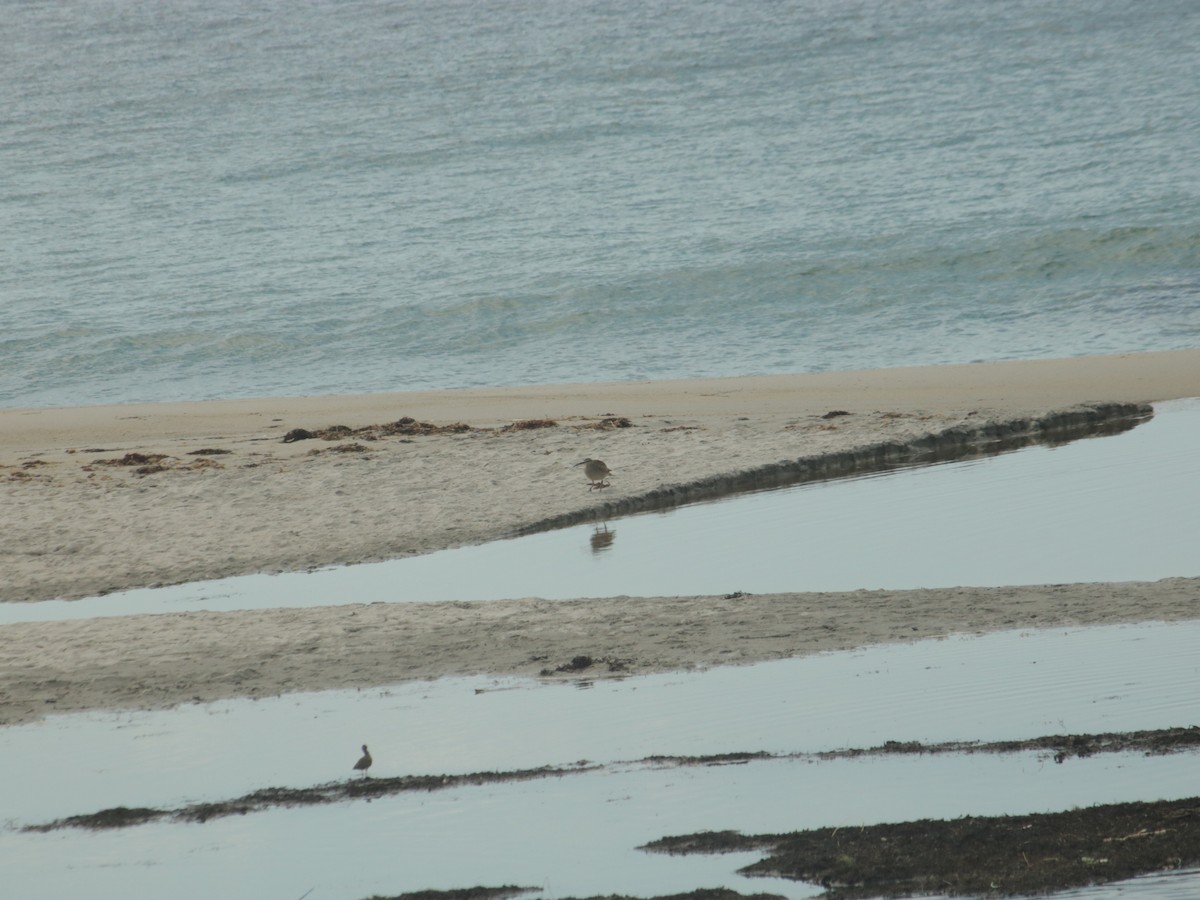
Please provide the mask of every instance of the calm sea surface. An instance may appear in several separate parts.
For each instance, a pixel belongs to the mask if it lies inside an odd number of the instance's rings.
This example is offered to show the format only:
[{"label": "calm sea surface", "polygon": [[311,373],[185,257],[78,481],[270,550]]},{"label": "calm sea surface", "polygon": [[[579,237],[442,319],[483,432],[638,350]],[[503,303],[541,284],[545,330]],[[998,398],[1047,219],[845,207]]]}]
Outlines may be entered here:
[{"label": "calm sea surface", "polygon": [[0,0],[0,407],[808,371],[1200,346],[1200,5],[1193,0],[707,2],[543,0],[384,2],[373,0],[82,0],[70,3]]}]

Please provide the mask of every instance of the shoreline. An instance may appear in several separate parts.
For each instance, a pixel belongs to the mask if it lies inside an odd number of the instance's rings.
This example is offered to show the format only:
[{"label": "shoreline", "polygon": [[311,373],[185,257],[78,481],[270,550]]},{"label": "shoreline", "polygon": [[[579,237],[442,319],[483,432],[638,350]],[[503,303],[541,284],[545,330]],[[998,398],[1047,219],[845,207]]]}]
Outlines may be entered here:
[{"label": "shoreline", "polygon": [[[318,398],[0,412],[0,473],[6,540],[0,550],[0,600],[16,602],[91,596],[129,588],[396,558],[619,513],[645,503],[688,502],[705,490],[745,490],[746,481],[829,476],[822,466],[873,465],[880,454],[984,450],[998,441],[1050,439],[1064,421],[1088,428],[1129,419],[1143,404],[1200,395],[1200,350],[1061,360],[649,384],[580,385],[360,398]],[[165,708],[182,703],[478,674],[588,678],[752,662],[881,643],[1018,628],[1199,618],[1200,578],[1147,583],[718,597],[392,604],[216,613],[181,613],[0,625],[0,725],[32,721],[47,714],[102,708]],[[603,458],[615,469],[610,488],[592,493],[575,464],[586,456]],[[322,436],[283,442],[292,430],[335,427]],[[586,671],[562,668],[579,655],[597,661]]]},{"label": "shoreline", "polygon": [[521,419],[603,415],[606,406],[620,407],[623,416],[811,415],[837,408],[858,412],[877,410],[951,409],[971,405],[1025,414],[1089,402],[1152,402],[1200,395],[1200,348],[1193,349],[1079,357],[843,371],[674,380],[583,383],[299,397],[272,397],[61,407],[0,407],[0,465],[27,455],[100,444],[136,444],[151,441],[188,441],[252,435],[263,441],[303,423],[340,421],[352,426],[387,421],[401,413],[432,421],[470,420],[475,426],[494,427]]}]

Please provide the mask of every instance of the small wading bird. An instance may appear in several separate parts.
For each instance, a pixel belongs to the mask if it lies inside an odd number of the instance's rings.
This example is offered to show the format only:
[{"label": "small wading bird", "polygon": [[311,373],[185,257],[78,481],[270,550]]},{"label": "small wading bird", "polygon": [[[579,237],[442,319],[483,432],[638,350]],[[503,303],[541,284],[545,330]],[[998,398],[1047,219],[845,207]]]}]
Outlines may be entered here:
[{"label": "small wading bird", "polygon": [[580,465],[584,465],[584,472],[590,483],[589,491],[599,488],[603,488],[609,486],[604,480],[611,472],[608,466],[602,461],[590,458],[586,458],[572,467],[576,467]]},{"label": "small wading bird", "polygon": [[363,756],[354,764],[354,770],[362,770],[364,779],[369,776],[367,770],[371,767],[373,760],[368,750],[367,745],[362,745]]}]

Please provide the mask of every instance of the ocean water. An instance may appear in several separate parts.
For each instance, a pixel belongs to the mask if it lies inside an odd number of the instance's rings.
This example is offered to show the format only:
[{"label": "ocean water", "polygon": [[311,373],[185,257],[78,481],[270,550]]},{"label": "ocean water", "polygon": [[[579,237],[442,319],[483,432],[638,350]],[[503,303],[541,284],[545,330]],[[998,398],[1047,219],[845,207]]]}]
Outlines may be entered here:
[{"label": "ocean water", "polygon": [[0,0],[0,407],[812,371],[1181,348],[1200,345],[1200,10],[1195,0],[907,0],[711,2],[707,0],[77,0]]}]

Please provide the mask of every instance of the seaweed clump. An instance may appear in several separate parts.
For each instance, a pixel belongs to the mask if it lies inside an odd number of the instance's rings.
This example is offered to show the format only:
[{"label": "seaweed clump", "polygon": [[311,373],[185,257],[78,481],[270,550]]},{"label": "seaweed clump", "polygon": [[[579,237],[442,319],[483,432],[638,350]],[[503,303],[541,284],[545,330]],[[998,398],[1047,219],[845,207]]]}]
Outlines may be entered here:
[{"label": "seaweed clump", "polygon": [[1154,872],[1200,865],[1200,797],[1181,800],[1111,804],[1054,813],[919,821],[848,828],[824,828],[787,834],[749,836],[727,831],[663,838],[642,848],[674,854],[766,850],[765,858],[741,870],[742,874],[780,877],[823,885],[827,900],[862,900],[866,898],[941,895],[1028,895],[1126,879]]}]

